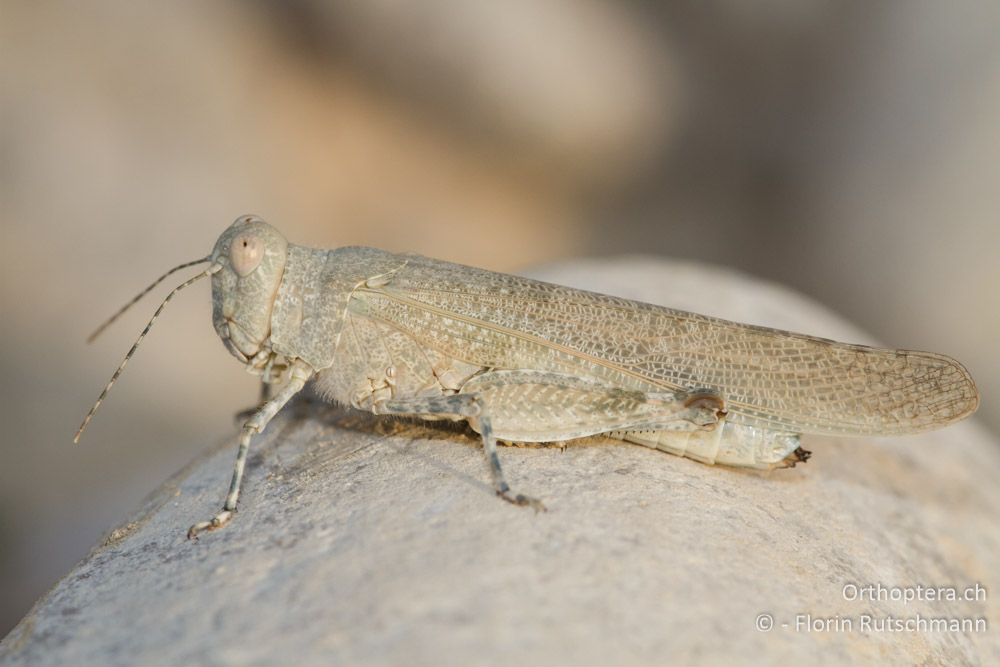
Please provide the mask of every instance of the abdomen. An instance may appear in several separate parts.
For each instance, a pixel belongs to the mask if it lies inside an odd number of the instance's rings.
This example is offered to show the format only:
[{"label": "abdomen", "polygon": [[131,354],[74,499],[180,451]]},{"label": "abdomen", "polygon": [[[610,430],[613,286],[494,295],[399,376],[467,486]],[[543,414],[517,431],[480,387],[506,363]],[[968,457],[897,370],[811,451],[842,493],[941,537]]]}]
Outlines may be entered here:
[{"label": "abdomen", "polygon": [[724,422],[712,431],[615,431],[605,434],[610,437],[640,444],[705,463],[764,469],[793,465],[797,460],[803,460],[808,453],[799,454],[799,434],[770,430],[748,425]]}]

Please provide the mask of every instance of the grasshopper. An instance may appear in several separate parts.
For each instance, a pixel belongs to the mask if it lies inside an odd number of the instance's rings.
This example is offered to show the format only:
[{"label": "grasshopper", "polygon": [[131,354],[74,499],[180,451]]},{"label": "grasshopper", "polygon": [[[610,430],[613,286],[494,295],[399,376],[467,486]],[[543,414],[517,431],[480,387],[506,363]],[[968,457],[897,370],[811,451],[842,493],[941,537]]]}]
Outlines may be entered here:
[{"label": "grasshopper", "polygon": [[273,227],[254,215],[241,216],[221,234],[210,256],[175,267],[132,300],[95,332],[91,339],[172,272],[206,262],[209,268],[172,289],[146,325],[77,431],[79,437],[164,307],[181,290],[204,277],[212,277],[213,326],[228,350],[268,387],[278,387],[242,426],[232,479],[221,512],[189,528],[188,537],[227,525],[236,509],[251,439],[310,381],[323,398],[381,415],[464,420],[480,435],[496,495],[513,504],[544,509],[540,500],[510,491],[497,456],[497,441],[553,442],[601,434],[709,463],[764,469],[793,466],[810,456],[798,443],[801,433],[852,436],[912,434],[945,426],[972,414],[980,399],[969,372],[954,359],[934,353],[868,347],[730,321],[412,255],[361,247],[318,249],[291,244]]}]

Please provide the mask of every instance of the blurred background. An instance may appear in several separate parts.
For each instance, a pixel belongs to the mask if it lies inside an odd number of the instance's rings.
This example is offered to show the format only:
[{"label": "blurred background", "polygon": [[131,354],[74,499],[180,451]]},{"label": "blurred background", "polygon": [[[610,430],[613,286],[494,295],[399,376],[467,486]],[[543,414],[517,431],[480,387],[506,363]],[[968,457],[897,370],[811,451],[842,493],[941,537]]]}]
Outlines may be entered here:
[{"label": "blurred background", "polygon": [[75,428],[153,309],[154,297],[89,347],[83,339],[95,326],[164,270],[209,251],[219,233],[240,213],[257,212],[283,230],[291,241],[316,246],[367,244],[512,272],[556,258],[643,253],[718,263],[792,286],[829,305],[892,345],[956,355],[972,370],[984,397],[980,419],[1000,428],[1000,300],[995,287],[1000,280],[1000,4],[987,0],[885,2],[800,0],[683,0],[656,2],[430,0],[418,3],[375,0],[343,2],[40,2],[0,0],[0,313],[3,430],[0,439],[0,636],[13,626],[35,600],[164,479],[233,430],[233,414],[255,402],[257,386],[220,344],[211,327],[208,282],[189,289],[163,316],[78,447],[70,444]]}]

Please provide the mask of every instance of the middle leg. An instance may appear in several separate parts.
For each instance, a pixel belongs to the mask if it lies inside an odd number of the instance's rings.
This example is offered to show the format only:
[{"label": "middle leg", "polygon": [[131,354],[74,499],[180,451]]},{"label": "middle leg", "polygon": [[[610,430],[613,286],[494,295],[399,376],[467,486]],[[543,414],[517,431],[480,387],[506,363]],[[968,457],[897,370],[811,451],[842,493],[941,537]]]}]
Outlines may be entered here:
[{"label": "middle leg", "polygon": [[512,504],[533,507],[536,512],[545,510],[544,505],[537,499],[521,494],[513,494],[505,479],[499,460],[490,411],[485,401],[476,394],[456,394],[444,396],[426,397],[407,399],[391,399],[376,403],[372,411],[380,415],[403,415],[447,417],[467,420],[481,435],[485,454],[497,495]]}]

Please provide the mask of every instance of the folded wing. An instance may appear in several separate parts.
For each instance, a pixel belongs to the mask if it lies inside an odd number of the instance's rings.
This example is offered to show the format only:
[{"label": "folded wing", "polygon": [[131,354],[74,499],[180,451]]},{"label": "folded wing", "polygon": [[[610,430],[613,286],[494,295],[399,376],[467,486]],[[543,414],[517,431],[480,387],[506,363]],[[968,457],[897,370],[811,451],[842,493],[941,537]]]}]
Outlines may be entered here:
[{"label": "folded wing", "polygon": [[386,286],[359,289],[351,306],[360,314],[376,318],[460,359],[494,368],[529,368],[570,372],[636,388],[717,389],[726,399],[731,421],[780,431],[856,435],[889,435],[921,432],[946,425],[973,413],[980,402],[976,388],[966,368],[947,356],[924,352],[873,348],[733,322],[503,274],[407,255],[407,263]]}]

